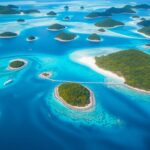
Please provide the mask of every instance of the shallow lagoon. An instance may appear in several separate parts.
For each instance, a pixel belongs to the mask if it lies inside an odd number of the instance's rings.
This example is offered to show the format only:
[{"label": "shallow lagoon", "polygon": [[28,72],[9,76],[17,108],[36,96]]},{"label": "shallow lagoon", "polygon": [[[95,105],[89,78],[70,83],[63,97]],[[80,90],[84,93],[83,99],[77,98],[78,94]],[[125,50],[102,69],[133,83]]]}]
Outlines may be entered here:
[{"label": "shallow lagoon", "polygon": [[[132,48],[138,48],[150,54],[150,49],[141,46],[149,42],[149,39],[132,31],[138,29],[129,15],[113,15],[114,19],[118,19],[127,22],[127,26],[110,29],[108,33],[101,34],[103,41],[97,44],[86,41],[87,36],[96,30],[95,26],[90,30],[92,24],[100,19],[88,20],[84,20],[83,16],[93,9],[102,9],[116,4],[112,2],[102,2],[100,8],[98,2],[88,3],[86,8],[85,1],[85,9],[81,13],[78,7],[82,4],[77,1],[69,2],[73,9],[68,12],[64,12],[63,9],[65,2],[49,4],[41,2],[37,3],[32,1],[27,1],[25,5],[23,2],[16,2],[23,8],[32,8],[34,3],[42,10],[42,14],[35,15],[11,16],[0,16],[0,31],[10,30],[20,33],[18,37],[13,39],[0,39],[0,51],[1,57],[0,66],[0,134],[0,149],[19,149],[23,150],[38,149],[83,149],[89,150],[93,149],[97,150],[122,149],[148,150],[150,146],[149,143],[150,137],[149,133],[150,129],[150,96],[143,93],[139,93],[123,86],[113,86],[90,84],[85,84],[94,92],[96,99],[96,106],[90,112],[80,112],[70,110],[57,101],[53,95],[54,89],[59,83],[41,79],[37,76],[43,71],[53,71],[52,79],[63,80],[89,82],[103,82],[111,80],[111,79],[98,73],[87,67],[77,62],[76,56],[94,56],[113,52],[117,50]],[[78,39],[69,43],[61,43],[52,39],[60,32],[55,32],[47,31],[47,27],[54,22],[66,24],[68,31],[75,32],[79,37]],[[20,58],[26,59],[30,62],[27,67],[21,70],[13,72],[6,70],[9,60]],[[43,14],[50,9],[54,9],[60,13],[57,17],[51,18]],[[32,34],[40,38],[32,43],[28,43],[25,38]],[[22,24],[17,23],[16,20],[21,17],[29,20]],[[13,79],[15,81],[6,87],[2,84],[9,79]],[[61,19],[69,14],[73,20],[66,22]],[[148,14],[139,10],[140,15],[146,16]],[[124,1],[122,1],[118,6],[124,5]],[[124,29],[128,30],[125,33]]]}]

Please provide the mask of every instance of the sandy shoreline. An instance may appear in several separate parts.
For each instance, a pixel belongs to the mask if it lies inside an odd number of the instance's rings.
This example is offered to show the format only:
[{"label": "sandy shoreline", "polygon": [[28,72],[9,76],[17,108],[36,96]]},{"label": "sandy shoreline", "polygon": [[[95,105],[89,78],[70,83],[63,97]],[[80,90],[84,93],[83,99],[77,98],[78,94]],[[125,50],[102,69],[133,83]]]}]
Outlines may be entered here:
[{"label": "sandy shoreline", "polygon": [[78,37],[77,35],[74,39],[70,40],[63,40],[59,38],[55,37],[57,38],[53,38],[56,40],[62,42],[68,42],[76,40]]},{"label": "sandy shoreline", "polygon": [[81,64],[83,64],[89,67],[93,70],[105,76],[116,79],[120,82],[117,83],[120,83],[124,85],[126,87],[135,91],[137,91],[143,93],[150,94],[150,91],[148,91],[134,87],[131,86],[126,84],[125,82],[125,78],[123,77],[121,77],[116,74],[112,72],[99,67],[95,64],[96,62],[95,58],[93,57],[87,57],[89,56],[80,58],[80,60],[79,60]]},{"label": "sandy shoreline", "polygon": [[90,91],[90,103],[84,107],[73,106],[69,104],[65,101],[64,101],[62,97],[59,96],[58,87],[59,86],[57,86],[54,91],[54,94],[56,98],[66,106],[71,109],[74,110],[86,111],[89,110],[95,106],[95,98],[93,93],[90,89],[86,88]]},{"label": "sandy shoreline", "polygon": [[16,38],[18,35],[14,36],[0,36],[1,39],[7,39],[12,38]]}]

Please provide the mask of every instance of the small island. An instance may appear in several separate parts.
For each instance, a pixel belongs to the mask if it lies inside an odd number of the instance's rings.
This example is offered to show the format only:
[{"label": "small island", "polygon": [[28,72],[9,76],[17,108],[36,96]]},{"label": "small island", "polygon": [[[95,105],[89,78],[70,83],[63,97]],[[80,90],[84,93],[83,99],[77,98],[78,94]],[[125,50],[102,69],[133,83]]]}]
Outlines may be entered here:
[{"label": "small island", "polygon": [[66,32],[62,32],[56,36],[55,40],[57,40],[61,42],[67,42],[75,40],[77,36],[73,33]]},{"label": "small island", "polygon": [[89,90],[89,89],[78,83],[64,83],[55,88],[55,95],[57,99],[61,101],[64,105],[72,109],[79,110],[88,110],[93,107],[95,103],[94,96],[93,92]]},{"label": "small island", "polygon": [[133,8],[140,9],[150,9],[150,5],[146,4],[141,4],[139,5],[133,6]]},{"label": "small island", "polygon": [[69,6],[65,5],[67,6],[64,6],[65,11],[66,10],[69,10]]},{"label": "small island", "polygon": [[83,10],[84,8],[84,6],[81,6],[80,9]]},{"label": "small island", "polygon": [[10,61],[9,65],[8,70],[15,70],[22,69],[27,63],[27,61],[23,59],[16,59],[11,61]]},{"label": "small island", "polygon": [[141,17],[137,15],[135,15],[131,17],[134,19],[139,19]]},{"label": "small island", "polygon": [[0,33],[0,38],[13,38],[17,36],[19,34],[12,32],[2,32],[4,33]]},{"label": "small island", "polygon": [[40,11],[35,9],[30,9],[26,10],[21,10],[22,13],[27,14],[33,14],[40,13]]},{"label": "small island", "polygon": [[66,16],[66,18],[65,16],[63,20],[68,21],[71,19],[69,16]]},{"label": "small island", "polygon": [[144,28],[138,30],[138,32],[139,32],[147,36],[150,36],[150,26],[146,27],[142,27]]},{"label": "small island", "polygon": [[148,20],[144,20],[138,23],[138,25],[145,27],[146,27],[150,26],[150,19]]},{"label": "small island", "polygon": [[51,11],[46,14],[49,16],[56,16],[58,14],[56,12],[52,11]]},{"label": "small island", "polygon": [[110,54],[106,56],[96,57],[96,65],[101,68],[111,71],[119,76],[124,77],[125,79],[125,83],[131,87],[135,88],[136,90],[138,89],[142,91],[143,90],[144,92],[144,90],[149,92],[150,90],[150,55],[138,50],[130,49],[131,50],[126,50]]},{"label": "small island", "polygon": [[96,43],[100,42],[101,39],[99,35],[94,33],[95,34],[91,34],[87,39],[88,41],[93,42],[98,42]]},{"label": "small island", "polygon": [[100,27],[107,27],[108,28],[120,26],[124,25],[125,24],[119,21],[114,20],[110,18],[100,21],[96,22],[95,25],[95,26]]},{"label": "small island", "polygon": [[18,7],[14,5],[10,5],[4,6],[0,5],[0,14],[4,15],[8,15],[19,14],[21,13],[19,9],[18,11]]},{"label": "small island", "polygon": [[53,31],[57,31],[65,29],[65,26],[57,23],[53,24],[47,28],[49,29],[47,30]]},{"label": "small island", "polygon": [[34,41],[38,38],[32,35],[28,37],[27,40],[29,42],[30,42]]},{"label": "small island", "polygon": [[39,77],[43,79],[48,79],[52,76],[52,72],[43,72],[39,74]]},{"label": "small island", "polygon": [[97,30],[100,32],[105,32],[105,29],[101,28]]},{"label": "small island", "polygon": [[17,19],[17,22],[21,23],[25,22],[25,19]]}]

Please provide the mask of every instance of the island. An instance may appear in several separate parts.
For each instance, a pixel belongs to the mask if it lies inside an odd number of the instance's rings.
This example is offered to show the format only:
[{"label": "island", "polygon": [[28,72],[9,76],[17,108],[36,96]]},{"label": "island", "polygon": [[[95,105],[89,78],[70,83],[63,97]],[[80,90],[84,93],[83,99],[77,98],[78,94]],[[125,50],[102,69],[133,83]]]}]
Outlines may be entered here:
[{"label": "island", "polygon": [[120,26],[124,25],[125,24],[119,21],[114,20],[110,18],[107,18],[107,19],[100,21],[97,22],[96,21],[95,26],[100,27],[104,27],[108,28]]},{"label": "island", "polygon": [[4,33],[0,33],[0,38],[13,38],[17,36],[19,34],[12,32],[2,32]]},{"label": "island", "polygon": [[139,19],[141,17],[137,15],[135,15],[131,17],[134,19]]},{"label": "island", "polygon": [[87,39],[88,41],[95,42],[100,42],[101,39],[99,35],[95,33],[93,34],[91,34]]},{"label": "island", "polygon": [[47,28],[49,29],[47,30],[56,31],[57,31],[65,29],[65,26],[57,23],[53,24]]},{"label": "island", "polygon": [[66,18],[65,16],[63,20],[68,21],[71,19],[69,16],[66,16]]},{"label": "island", "polygon": [[55,40],[57,40],[61,42],[67,42],[75,40],[77,36],[75,35],[77,34],[66,32],[62,32],[60,33],[56,36]]},{"label": "island", "polygon": [[145,46],[150,47],[150,43],[146,44],[145,45]]},{"label": "island", "polygon": [[25,19],[18,19],[17,22],[21,22],[19,23],[25,22]]},{"label": "island", "polygon": [[133,6],[133,8],[140,9],[150,9],[150,5],[146,4],[141,4],[139,5]]},{"label": "island", "polygon": [[52,76],[52,72],[43,72],[39,74],[39,77],[43,79],[48,79]]},{"label": "island", "polygon": [[80,110],[87,110],[91,109],[94,105],[95,104],[94,95],[92,91],[82,85],[78,83],[64,83],[55,88],[55,97],[66,106],[71,109]]},{"label": "island", "polygon": [[146,27],[142,27],[144,28],[138,30],[138,32],[139,32],[147,36],[150,36],[150,26]]},{"label": "island", "polygon": [[56,16],[58,14],[56,12],[52,11],[51,11],[46,14],[49,16]]},{"label": "island", "polygon": [[150,19],[148,20],[144,20],[138,23],[138,25],[142,25],[140,26],[146,27],[150,26]]},{"label": "island", "polygon": [[0,14],[5,15],[9,15],[13,14],[11,15],[16,14],[20,14],[21,13],[19,9],[18,11],[18,7],[14,5],[10,5],[4,6],[0,5]]},{"label": "island", "polygon": [[99,29],[98,30],[98,31],[103,32],[105,32],[105,29],[101,28]]},{"label": "island", "polygon": [[28,43],[29,42],[31,42],[36,40],[37,38],[35,36],[31,35],[27,38]]},{"label": "island", "polygon": [[15,70],[22,69],[27,63],[27,61],[23,59],[16,59],[11,61],[10,62],[8,68],[8,70]]},{"label": "island", "polygon": [[84,6],[80,6],[80,9],[83,10],[84,8]]},{"label": "island", "polygon": [[27,14],[33,14],[40,13],[40,11],[36,9],[30,9],[26,10],[21,10],[22,13]]},{"label": "island", "polygon": [[65,5],[67,6],[64,6],[65,11],[66,10],[69,10],[69,6]]},{"label": "island", "polygon": [[130,87],[141,90],[150,91],[150,55],[138,50],[133,49],[129,49],[129,50],[120,51],[115,53],[110,54],[106,56],[95,57],[96,63],[97,66],[101,68],[106,70],[111,71],[119,76],[124,77],[125,79],[125,83]]}]

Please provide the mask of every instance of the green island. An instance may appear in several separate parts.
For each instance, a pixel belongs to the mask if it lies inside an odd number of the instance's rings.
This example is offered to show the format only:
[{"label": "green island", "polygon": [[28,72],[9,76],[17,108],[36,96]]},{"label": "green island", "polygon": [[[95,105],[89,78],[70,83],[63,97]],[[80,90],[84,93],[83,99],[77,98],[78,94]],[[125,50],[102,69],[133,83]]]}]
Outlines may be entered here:
[{"label": "green island", "polygon": [[56,16],[58,14],[56,12],[52,11],[51,11],[46,14],[49,16]]},{"label": "green island", "polygon": [[28,37],[27,40],[28,41],[32,41],[36,40],[36,37],[32,35]]},{"label": "green island", "polygon": [[95,33],[94,33],[90,35],[89,34],[88,41],[95,42],[100,42],[101,39],[99,35]]},{"label": "green island", "polygon": [[20,14],[20,11],[19,11],[17,6],[13,5],[9,5],[5,6],[0,5],[0,14],[6,15],[9,14],[9,15],[12,14]]},{"label": "green island", "polygon": [[69,6],[65,5],[67,6],[64,6],[65,11],[66,10],[69,10]]},{"label": "green island", "polygon": [[0,33],[0,38],[12,38],[17,36],[17,33],[11,32],[2,32],[4,33]]},{"label": "green island", "polygon": [[95,25],[95,26],[100,27],[114,27],[123,25],[125,24],[119,21],[114,20],[110,18],[107,18],[107,19],[100,21],[96,22]]},{"label": "green island", "polygon": [[29,9],[27,10],[21,10],[21,12],[23,12],[25,14],[31,14],[40,13],[40,11],[36,9]]},{"label": "green island", "polygon": [[137,19],[141,17],[137,15],[133,15],[135,16],[132,16],[132,18]]},{"label": "green island", "polygon": [[108,56],[95,57],[96,63],[97,66],[104,69],[111,71],[117,74],[117,75],[125,78],[125,83],[130,86],[133,87],[143,90],[149,91],[150,89],[150,55],[138,50],[130,49],[131,50],[127,50],[114,53],[107,55]]},{"label": "green island", "polygon": [[71,19],[69,18],[71,17],[67,16],[66,17],[65,16],[63,20],[68,21]]},{"label": "green island", "polygon": [[25,22],[25,19],[17,19],[17,22]]},{"label": "green island", "polygon": [[57,31],[65,29],[65,26],[57,23],[53,24],[47,28],[49,29],[47,30]]},{"label": "green island", "polygon": [[103,32],[105,32],[105,29],[101,28],[99,29],[98,30],[98,31]]},{"label": "green island", "polygon": [[146,27],[150,26],[150,19],[148,20],[144,20],[138,23],[138,25],[140,25]]},{"label": "green island", "polygon": [[140,9],[150,9],[150,5],[146,4],[141,4],[139,5],[133,6],[133,8]]},{"label": "green island", "polygon": [[80,6],[80,9],[83,10],[84,8],[84,6]]},{"label": "green island", "polygon": [[142,33],[148,36],[150,36],[150,26],[146,27],[142,27],[144,28],[138,30],[138,32]]},{"label": "green island", "polygon": [[25,60],[17,59],[19,60],[14,60],[10,62],[9,67],[10,70],[17,69],[18,69],[22,67],[26,64],[26,61]]},{"label": "green island", "polygon": [[85,87],[78,83],[64,83],[60,85],[55,89],[55,96],[61,101],[66,104],[73,107],[70,108],[76,107],[80,108],[80,107],[84,108],[85,107],[91,103],[91,91]]},{"label": "green island", "polygon": [[66,32],[62,32],[58,34],[55,39],[59,41],[65,42],[74,40],[77,36],[75,35],[77,34]]}]

